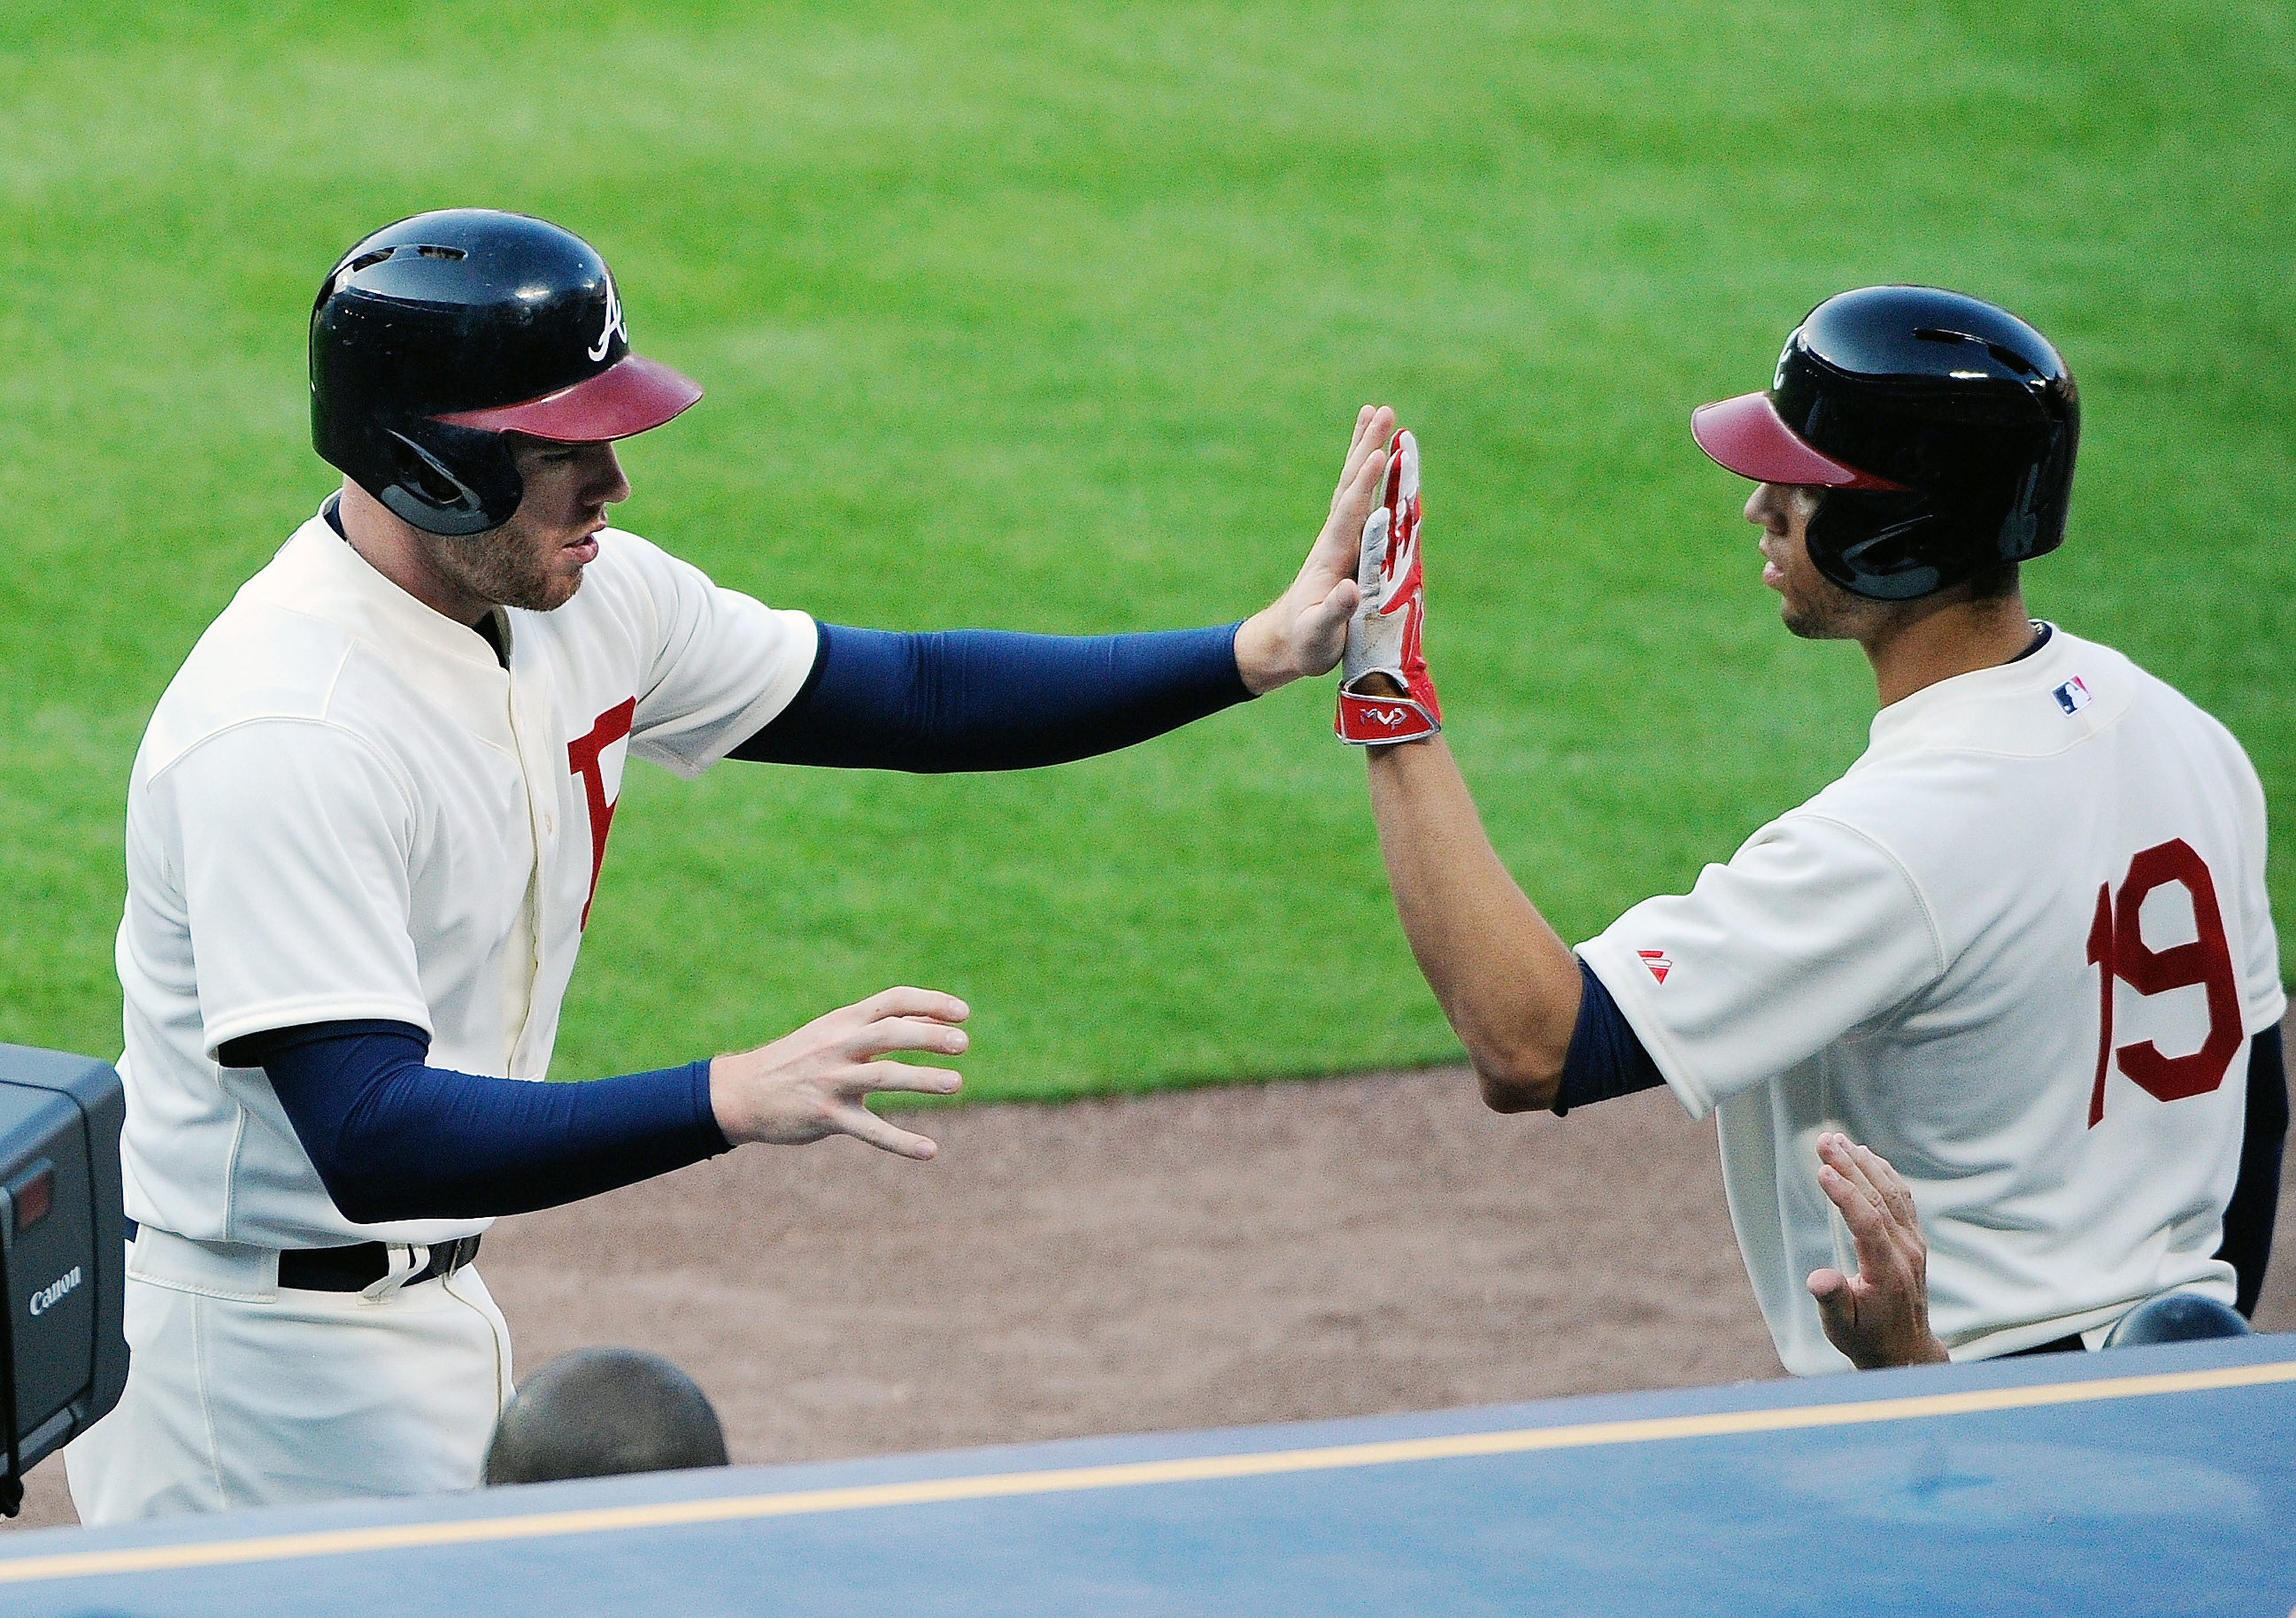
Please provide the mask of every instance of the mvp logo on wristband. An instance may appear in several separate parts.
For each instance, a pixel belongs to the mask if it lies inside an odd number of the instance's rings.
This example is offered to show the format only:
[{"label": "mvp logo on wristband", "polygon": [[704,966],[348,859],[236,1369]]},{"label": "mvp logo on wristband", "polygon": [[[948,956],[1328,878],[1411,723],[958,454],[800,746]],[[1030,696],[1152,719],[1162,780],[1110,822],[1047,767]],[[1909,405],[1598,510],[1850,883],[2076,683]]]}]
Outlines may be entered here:
[{"label": "mvp logo on wristband", "polygon": [[1357,574],[1362,600],[1349,626],[1335,729],[1341,741],[1358,745],[1379,745],[1422,739],[1440,732],[1440,711],[1420,645],[1425,604],[1420,545],[1419,456],[1414,438],[1399,430],[1391,440],[1382,504],[1369,513],[1361,533]]}]

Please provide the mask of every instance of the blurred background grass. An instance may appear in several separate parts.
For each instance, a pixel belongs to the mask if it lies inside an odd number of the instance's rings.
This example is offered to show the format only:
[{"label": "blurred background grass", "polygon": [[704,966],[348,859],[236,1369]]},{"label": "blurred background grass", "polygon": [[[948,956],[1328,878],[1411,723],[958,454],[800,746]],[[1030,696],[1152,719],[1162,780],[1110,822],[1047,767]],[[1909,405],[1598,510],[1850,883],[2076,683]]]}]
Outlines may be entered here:
[{"label": "blurred background grass", "polygon": [[[2296,25],[2284,4],[1954,3],[1106,4],[56,4],[10,0],[0,71],[0,494],[11,551],[0,604],[0,1039],[114,1052],[121,794],[142,723],[193,639],[330,486],[307,443],[302,339],[312,289],[346,244],[416,209],[475,203],[538,212],[588,235],[617,267],[637,345],[702,380],[709,398],[625,455],[637,493],[619,518],[739,587],[840,622],[1101,631],[1233,620],[1281,587],[1319,522],[1355,406],[1392,400],[1426,448],[1432,654],[1456,743],[1504,856],[1570,937],[1694,871],[1835,775],[1862,747],[1872,688],[1854,647],[1800,645],[1778,629],[1733,480],[1688,442],[1691,406],[1762,383],[1785,330],[1823,295],[1873,280],[1937,281],[2006,302],[2053,335],[2082,382],[2087,431],[2070,542],[2027,575],[2034,610],[2123,648],[2225,718],[2256,757],[2274,806],[2276,905],[2290,919],[2292,553],[2279,531],[2296,497],[2287,221],[2296,209]],[[589,1076],[752,1042],[896,980],[954,989],[977,1005],[974,1094],[1037,1095],[1438,1060],[1456,1049],[1392,922],[1353,755],[1331,742],[1328,685],[1292,690],[1122,756],[1018,777],[937,779],[725,767],[694,786],[632,770],[554,1071]]]}]

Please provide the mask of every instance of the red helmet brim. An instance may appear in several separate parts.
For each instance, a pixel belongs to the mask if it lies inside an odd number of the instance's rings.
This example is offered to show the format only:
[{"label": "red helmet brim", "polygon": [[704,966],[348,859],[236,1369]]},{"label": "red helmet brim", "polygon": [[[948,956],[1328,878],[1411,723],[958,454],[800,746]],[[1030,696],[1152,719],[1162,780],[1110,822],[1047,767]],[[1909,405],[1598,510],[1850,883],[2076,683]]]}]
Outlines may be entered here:
[{"label": "red helmet brim", "polygon": [[697,401],[703,395],[701,386],[668,366],[631,353],[603,372],[557,391],[520,403],[441,415],[434,419],[448,424],[493,431],[515,431],[543,439],[571,443],[607,441],[627,438],[665,423]]},{"label": "red helmet brim", "polygon": [[1699,447],[1716,463],[1736,474],[1759,482],[1874,490],[1902,490],[1907,487],[1828,457],[1792,431],[1766,392],[1754,392],[1702,407],[1693,412],[1691,430]]}]

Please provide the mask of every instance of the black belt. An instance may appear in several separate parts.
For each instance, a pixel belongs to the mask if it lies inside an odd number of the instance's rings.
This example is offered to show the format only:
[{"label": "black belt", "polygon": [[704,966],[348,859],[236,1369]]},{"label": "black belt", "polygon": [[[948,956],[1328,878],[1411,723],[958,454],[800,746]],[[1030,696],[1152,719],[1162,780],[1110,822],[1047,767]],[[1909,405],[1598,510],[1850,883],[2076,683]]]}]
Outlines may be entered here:
[{"label": "black belt", "polygon": [[[386,1277],[390,1270],[390,1246],[377,1241],[350,1246],[281,1251],[278,1277],[282,1288],[343,1293],[360,1292]],[[428,1264],[406,1278],[405,1285],[444,1277],[473,1261],[481,1239],[475,1234],[453,1242],[430,1245]]]},{"label": "black belt", "polygon": [[[344,1293],[360,1292],[390,1275],[391,1246],[377,1241],[340,1247],[282,1250],[280,1256],[277,1285],[287,1289]],[[430,1244],[429,1262],[402,1284],[410,1285],[444,1277],[474,1261],[481,1237],[474,1235],[448,1243]],[[127,1239],[134,1242],[140,1228],[135,1220],[125,1221]]]}]

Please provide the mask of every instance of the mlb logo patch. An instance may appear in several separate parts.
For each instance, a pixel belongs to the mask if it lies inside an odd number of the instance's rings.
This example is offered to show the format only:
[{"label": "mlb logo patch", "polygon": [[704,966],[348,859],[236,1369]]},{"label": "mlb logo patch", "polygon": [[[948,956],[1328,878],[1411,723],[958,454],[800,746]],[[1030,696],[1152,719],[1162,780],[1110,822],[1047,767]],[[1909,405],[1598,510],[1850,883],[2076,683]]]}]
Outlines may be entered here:
[{"label": "mlb logo patch", "polygon": [[1636,952],[1658,982],[1662,984],[1672,968],[1672,963],[1662,950],[1642,949]]},{"label": "mlb logo patch", "polygon": [[2064,713],[2069,715],[2076,713],[2089,704],[2092,700],[2091,694],[2081,679],[2076,677],[2054,689],[2053,694]]}]

